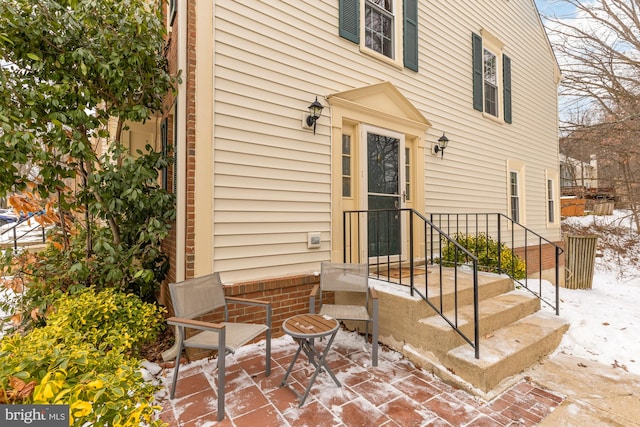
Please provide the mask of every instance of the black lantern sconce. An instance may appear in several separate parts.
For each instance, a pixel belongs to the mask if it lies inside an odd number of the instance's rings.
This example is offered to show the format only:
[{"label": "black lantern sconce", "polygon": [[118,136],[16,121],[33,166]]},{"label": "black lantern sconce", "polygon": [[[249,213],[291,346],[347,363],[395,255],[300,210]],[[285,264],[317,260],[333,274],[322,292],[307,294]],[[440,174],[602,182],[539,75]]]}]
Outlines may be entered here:
[{"label": "black lantern sconce", "polygon": [[317,95],[315,100],[309,107],[309,114],[306,118],[306,123],[309,127],[313,126],[313,131],[315,136],[316,130],[316,121],[320,118],[322,111],[324,107],[318,102]]},{"label": "black lantern sconce", "polygon": [[443,134],[438,140],[436,144],[435,143],[434,152],[437,154],[439,152],[441,153],[441,157],[442,159],[444,155],[444,151],[447,147],[449,142],[449,140],[443,131]]}]

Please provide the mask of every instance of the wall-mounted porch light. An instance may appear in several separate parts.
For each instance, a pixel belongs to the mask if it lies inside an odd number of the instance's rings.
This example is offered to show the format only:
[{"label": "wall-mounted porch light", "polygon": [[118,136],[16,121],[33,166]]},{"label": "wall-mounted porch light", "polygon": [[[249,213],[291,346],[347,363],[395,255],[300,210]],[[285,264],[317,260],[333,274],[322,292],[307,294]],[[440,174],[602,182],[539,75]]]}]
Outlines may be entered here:
[{"label": "wall-mounted porch light", "polygon": [[441,158],[443,158],[444,152],[448,145],[449,141],[444,132],[443,133],[443,134],[438,140],[434,148],[434,152],[436,153],[441,152]]},{"label": "wall-mounted porch light", "polygon": [[315,135],[316,131],[316,121],[320,118],[323,107],[318,100],[317,95],[315,100],[309,107],[309,114],[306,118],[306,123],[309,127],[313,126],[313,131]]}]

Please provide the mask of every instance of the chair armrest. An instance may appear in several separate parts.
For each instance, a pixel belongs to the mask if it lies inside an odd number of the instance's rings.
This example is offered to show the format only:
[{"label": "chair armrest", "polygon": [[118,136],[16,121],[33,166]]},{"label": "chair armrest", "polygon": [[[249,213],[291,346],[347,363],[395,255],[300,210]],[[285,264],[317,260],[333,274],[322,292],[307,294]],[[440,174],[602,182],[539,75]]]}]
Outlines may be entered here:
[{"label": "chair armrest", "polygon": [[369,287],[369,291],[373,299],[378,299],[378,294],[376,289],[372,287]]},{"label": "chair armrest", "polygon": [[[271,329],[272,321],[272,303],[268,301],[254,299],[250,299],[238,297],[225,297],[225,301],[229,303],[245,305],[263,307],[266,312],[266,325]],[[228,312],[225,307],[225,319],[228,314]]]},{"label": "chair armrest", "polygon": [[319,284],[315,284],[317,285],[314,285],[310,293],[309,298],[309,311],[311,314],[315,314],[315,303],[316,297],[318,294],[319,288],[320,290]]},{"label": "chair armrest", "polygon": [[318,293],[319,289],[319,285],[317,283],[312,289],[309,296],[312,297],[316,296]]},{"label": "chair armrest", "polygon": [[266,307],[271,305],[272,304],[268,301],[254,299],[250,299],[238,297],[224,297],[227,302],[246,305],[261,306],[262,306]]},{"label": "chair armrest", "polygon": [[215,331],[219,332],[225,329],[225,325],[221,324],[201,321],[191,319],[172,317],[167,319],[167,324],[183,327],[202,330]]}]

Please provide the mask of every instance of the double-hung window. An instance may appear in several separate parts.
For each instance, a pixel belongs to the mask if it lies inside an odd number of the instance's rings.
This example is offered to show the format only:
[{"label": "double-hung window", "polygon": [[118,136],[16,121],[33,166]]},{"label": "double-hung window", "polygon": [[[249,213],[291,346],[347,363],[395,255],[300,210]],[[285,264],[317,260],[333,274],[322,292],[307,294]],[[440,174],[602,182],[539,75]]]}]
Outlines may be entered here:
[{"label": "double-hung window", "polygon": [[489,116],[500,119],[507,123],[512,123],[511,82],[511,59],[502,53],[504,46],[499,40],[483,30],[482,35],[472,34],[473,93],[473,108]]},{"label": "double-hung window", "polygon": [[[339,35],[344,38],[360,46],[360,51],[408,68],[418,72],[418,0],[339,0]],[[400,27],[402,31],[402,40],[398,36]]]},{"label": "double-hung window", "polygon": [[394,27],[393,0],[365,0],[365,46],[389,58],[394,58]]},{"label": "double-hung window", "polygon": [[525,165],[523,161],[515,159],[508,159],[506,166],[506,182],[507,208],[508,214],[512,220],[522,225],[526,225],[526,208]]},{"label": "double-hung window", "polygon": [[547,179],[547,199],[548,207],[547,205],[548,211],[548,223],[555,223],[555,206],[554,199],[555,201],[554,192],[554,181],[551,179]]},{"label": "double-hung window", "polygon": [[560,227],[560,222],[558,221],[559,215],[559,210],[558,195],[560,192],[557,186],[560,181],[560,175],[557,170],[545,170],[546,189],[547,211],[547,226],[554,227]]},{"label": "double-hung window", "polygon": [[496,55],[487,49],[484,49],[483,62],[484,98],[484,112],[493,116],[498,116],[498,97],[497,62]]},{"label": "double-hung window", "polygon": [[520,213],[520,209],[519,207],[520,203],[519,188],[519,179],[517,171],[510,171],[510,207],[511,219],[515,222],[519,222]]}]

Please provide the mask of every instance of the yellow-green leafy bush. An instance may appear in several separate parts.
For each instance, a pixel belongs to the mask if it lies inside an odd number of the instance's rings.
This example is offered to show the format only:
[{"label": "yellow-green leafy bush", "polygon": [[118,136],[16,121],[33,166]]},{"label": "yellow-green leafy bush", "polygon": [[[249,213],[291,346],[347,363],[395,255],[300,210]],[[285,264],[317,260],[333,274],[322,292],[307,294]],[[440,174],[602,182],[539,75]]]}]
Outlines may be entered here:
[{"label": "yellow-green leafy bush", "polygon": [[[508,247],[503,244],[500,244],[484,233],[476,235],[467,235],[463,233],[459,233],[454,236],[455,241],[471,253],[478,258],[478,268],[482,271],[501,273],[508,273],[518,280],[522,279],[526,277],[526,266],[524,261]],[[442,265],[453,265],[456,261],[456,252],[458,257],[457,262],[461,264],[469,261],[461,251],[456,251],[456,247],[450,242],[446,242],[443,247],[441,258]]]},{"label": "yellow-green leafy bush", "polygon": [[136,352],[142,344],[153,341],[164,326],[162,311],[156,306],[142,301],[134,295],[122,293],[110,288],[95,294],[91,288],[76,295],[64,295],[55,302],[56,307],[54,312],[47,320],[48,325],[58,325],[69,328],[83,335],[83,338],[101,350],[107,350],[111,348],[118,351]]},{"label": "yellow-green leafy bush", "polygon": [[[34,329],[26,335],[15,334],[3,338],[0,342],[0,403],[39,404],[70,404],[71,425],[114,426],[138,426],[142,424],[158,426],[163,423],[151,419],[158,407],[153,406],[154,396],[157,387],[144,380],[140,371],[140,360],[130,355],[130,349],[151,338],[162,322],[161,312],[155,306],[143,303],[135,296],[109,291],[94,294],[88,291],[72,297],[63,297],[56,313],[46,326]],[[121,331],[127,331],[128,338],[115,337],[126,334]],[[83,310],[89,314],[82,322]],[[107,313],[102,311],[106,308],[112,309]]]}]

